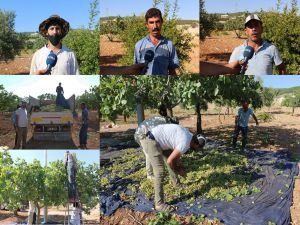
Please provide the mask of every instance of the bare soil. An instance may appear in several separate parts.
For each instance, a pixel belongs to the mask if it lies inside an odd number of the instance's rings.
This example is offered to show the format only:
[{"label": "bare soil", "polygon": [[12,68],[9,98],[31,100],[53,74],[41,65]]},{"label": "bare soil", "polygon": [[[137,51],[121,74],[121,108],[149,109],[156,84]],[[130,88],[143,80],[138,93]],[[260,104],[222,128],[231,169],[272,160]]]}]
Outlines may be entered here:
[{"label": "bare soil", "polygon": [[235,47],[237,47],[242,44],[245,40],[244,37],[240,39],[236,37],[234,33],[231,32],[227,35],[218,35],[214,34],[210,37],[207,37],[204,42],[200,42],[200,61],[212,62],[213,63],[224,64],[228,63],[231,54]]},{"label": "bare soil", "polygon": [[[72,130],[72,140],[65,142],[41,141],[37,141],[32,139],[32,129],[30,126],[28,130],[26,149],[31,149],[76,149],[79,145],[79,136],[81,116],[79,115],[78,119],[75,119]],[[14,148],[15,136],[15,132],[11,122],[11,113],[0,113],[0,146],[7,146],[11,149]],[[97,113],[96,111],[90,111],[89,114],[88,142],[86,146],[90,149],[99,149],[100,138],[99,135],[99,123]]]},{"label": "bare soil", "polygon": [[[0,224],[5,225],[11,225],[17,223],[27,223],[28,213],[28,211],[22,211],[18,212],[18,215],[16,216],[10,211],[4,210],[0,210]],[[63,207],[51,207],[53,208],[48,208],[48,222],[53,224],[53,222],[56,222],[56,224],[64,224],[65,220],[67,224],[67,216],[66,218],[67,213],[67,209]],[[99,212],[99,208],[97,207],[91,211],[90,215],[88,215],[84,213],[82,215],[84,224],[91,224],[96,225],[94,224],[99,224],[100,215]],[[41,209],[41,218],[43,218],[43,209]]]},{"label": "bare soil", "polygon": [[0,74],[7,75],[28,75],[30,71],[31,60],[33,55],[34,54],[28,53],[21,53],[21,55],[16,57],[14,60],[10,60],[6,62],[2,61],[0,61]]},{"label": "bare soil", "polygon": [[[123,44],[120,40],[116,40],[112,42],[110,42],[106,36],[102,35],[100,37],[100,67],[103,66],[121,66],[121,64],[117,62],[119,61],[125,53],[124,45]],[[191,61],[185,64],[184,66],[186,71],[187,71],[194,74],[198,74],[199,72],[199,37],[195,36],[192,42],[194,46],[192,50],[189,54]]]},{"label": "bare soil", "polygon": [[[249,148],[258,150],[281,151],[288,151],[296,155],[300,155],[300,143],[299,139],[300,135],[300,110],[296,109],[295,114],[291,116],[291,109],[277,106],[275,106],[270,109],[265,108],[255,113],[257,115],[261,112],[270,112],[273,116],[272,121],[268,122],[259,121],[261,123],[257,127],[252,119],[249,125]],[[230,143],[234,125],[234,112],[232,112],[228,115],[224,115],[225,109],[222,109],[220,115],[214,107],[210,106],[208,111],[203,113],[202,118],[202,127],[206,136],[213,139],[224,140]],[[121,116],[117,121],[117,125],[112,127],[108,121],[101,121],[101,130],[100,132],[101,140],[105,140],[107,138],[111,138],[125,143],[124,140],[133,140],[134,129],[138,126],[137,125],[135,118],[132,118],[125,123]],[[130,211],[123,209],[119,209],[110,217],[101,216],[101,221],[106,225],[129,224],[147,224],[150,218],[156,217],[154,213],[145,213]],[[188,112],[180,109],[174,110],[174,116],[178,117],[181,125],[188,128],[193,131],[196,131],[196,116],[192,111]],[[300,181],[298,178],[295,183],[293,202],[291,209],[292,220],[294,225],[300,224]],[[187,221],[189,217],[183,217],[182,224],[189,224],[184,222],[185,218]],[[112,151],[116,155],[121,154],[121,151]],[[147,113],[146,118],[154,115],[155,114]],[[101,149],[102,153],[109,153],[105,149]],[[139,222],[134,222],[133,216]],[[269,136],[269,140],[265,138]]]}]

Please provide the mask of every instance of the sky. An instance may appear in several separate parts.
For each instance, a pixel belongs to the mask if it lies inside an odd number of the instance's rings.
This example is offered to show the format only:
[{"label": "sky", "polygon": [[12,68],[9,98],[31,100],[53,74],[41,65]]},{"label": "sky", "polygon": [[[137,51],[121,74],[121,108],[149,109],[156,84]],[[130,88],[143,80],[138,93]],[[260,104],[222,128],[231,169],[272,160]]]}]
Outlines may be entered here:
[{"label": "sky", "polygon": [[[262,9],[266,11],[268,10],[275,9],[278,1],[276,0],[228,0],[224,1],[220,0],[205,0],[205,8],[208,13],[227,13],[248,11],[250,12],[259,11]],[[286,4],[290,5],[291,0],[281,0],[283,6]],[[297,0],[298,4],[299,7],[300,5],[300,0]]]},{"label": "sky", "polygon": [[[18,158],[24,159],[25,161],[30,163],[31,162],[35,159],[39,160],[43,166],[45,162],[45,150],[9,150],[11,157],[15,160]],[[99,164],[100,162],[100,151],[98,150],[70,150],[68,151],[72,153],[75,152],[78,160],[86,162],[86,165],[95,163]],[[65,150],[47,150],[47,161],[48,163],[52,161],[60,160],[64,160],[64,156]]]},{"label": "sky", "polygon": [[65,98],[70,98],[74,93],[76,97],[84,93],[85,90],[89,91],[90,87],[95,85],[99,85],[99,76],[86,75],[74,76],[24,76],[18,75],[14,76],[8,75],[0,75],[0,82],[8,92],[12,92],[16,95],[22,98],[31,96],[36,97],[42,94],[47,93],[56,94],[56,88],[59,82],[61,82],[64,89],[64,94]]},{"label": "sky", "polygon": [[16,15],[15,26],[15,30],[18,32],[33,32],[38,31],[39,24],[50,16],[56,14],[67,20],[70,24],[71,28],[79,28],[83,26],[86,27],[88,26],[89,18],[89,8],[90,0],[53,0],[49,1],[41,0],[0,0],[0,9],[7,11],[15,11]]},{"label": "sky", "polygon": [[[100,17],[113,16],[131,16],[134,14],[139,16],[144,15],[147,10],[153,6],[153,0],[144,0],[140,1],[134,0],[100,0]],[[182,19],[190,19],[199,20],[199,0],[178,0],[178,4],[179,8],[178,13],[178,17]],[[162,4],[157,7],[163,10],[163,6]],[[172,5],[175,0],[169,0]]]},{"label": "sky", "polygon": [[260,76],[256,78],[263,80],[263,85],[264,87],[281,88],[288,88],[298,86],[300,86],[300,76]]}]

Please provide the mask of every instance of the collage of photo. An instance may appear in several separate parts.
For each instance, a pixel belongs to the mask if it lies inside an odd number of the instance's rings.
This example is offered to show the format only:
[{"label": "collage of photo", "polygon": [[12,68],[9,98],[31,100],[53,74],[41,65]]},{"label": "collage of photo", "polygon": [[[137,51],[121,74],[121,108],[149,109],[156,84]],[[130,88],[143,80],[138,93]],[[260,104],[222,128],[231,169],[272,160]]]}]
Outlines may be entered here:
[{"label": "collage of photo", "polygon": [[20,1],[0,1],[0,224],[11,225],[55,224],[60,225],[272,225],[300,225],[300,182],[299,178],[300,148],[300,0],[271,0],[267,1],[249,0],[145,0],[141,1],[123,0],[52,1],[49,5],[37,0]]}]

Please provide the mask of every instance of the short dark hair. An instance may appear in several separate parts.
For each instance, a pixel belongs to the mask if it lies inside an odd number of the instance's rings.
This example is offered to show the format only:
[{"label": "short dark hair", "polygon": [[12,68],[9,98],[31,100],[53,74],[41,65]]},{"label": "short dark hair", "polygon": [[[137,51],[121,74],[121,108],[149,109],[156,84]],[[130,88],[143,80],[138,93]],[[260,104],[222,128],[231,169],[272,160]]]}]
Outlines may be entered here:
[{"label": "short dark hair", "polygon": [[154,17],[160,17],[161,20],[163,20],[161,11],[159,9],[155,8],[151,8],[146,12],[145,17],[145,21],[148,22],[148,19]]},{"label": "short dark hair", "polygon": [[86,106],[86,103],[85,102],[81,102],[80,105]]}]

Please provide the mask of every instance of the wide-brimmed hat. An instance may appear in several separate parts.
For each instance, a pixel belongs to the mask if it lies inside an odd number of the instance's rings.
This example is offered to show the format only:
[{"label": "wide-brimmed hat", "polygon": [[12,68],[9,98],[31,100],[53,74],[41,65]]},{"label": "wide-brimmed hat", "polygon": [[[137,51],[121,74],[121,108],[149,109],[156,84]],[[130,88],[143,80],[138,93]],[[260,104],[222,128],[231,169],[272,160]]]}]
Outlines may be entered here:
[{"label": "wide-brimmed hat", "polygon": [[53,24],[57,24],[61,26],[62,32],[62,38],[66,36],[68,32],[70,27],[69,22],[68,22],[59,16],[57,15],[52,15],[41,23],[40,22],[39,29],[39,33],[44,37],[46,37],[47,31],[50,25]]}]

